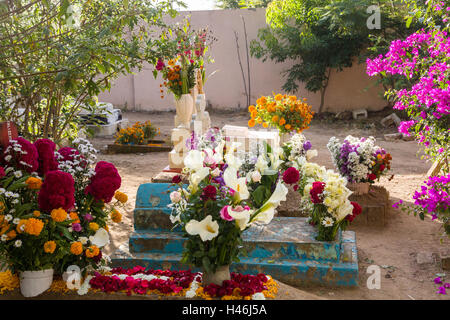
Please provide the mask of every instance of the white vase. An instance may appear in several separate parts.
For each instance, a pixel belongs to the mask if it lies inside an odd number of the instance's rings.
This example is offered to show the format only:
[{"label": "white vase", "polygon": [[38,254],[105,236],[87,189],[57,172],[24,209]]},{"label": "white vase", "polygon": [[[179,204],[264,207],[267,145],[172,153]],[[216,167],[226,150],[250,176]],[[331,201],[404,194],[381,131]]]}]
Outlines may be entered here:
[{"label": "white vase", "polygon": [[192,115],[194,107],[194,102],[191,94],[185,94],[181,95],[180,99],[175,99],[175,103],[177,116],[179,123],[179,127],[183,127],[189,129]]},{"label": "white vase", "polygon": [[198,94],[195,103],[196,107],[197,117],[198,120],[202,120],[204,118],[204,114],[206,106],[206,99],[205,94]]},{"label": "white vase", "polygon": [[347,187],[348,187],[349,190],[354,191],[352,192],[356,195],[361,195],[368,194],[370,187],[370,183],[368,182],[363,182],[365,183],[359,182],[361,183],[348,183]]},{"label": "white vase", "polygon": [[32,271],[26,271],[20,272],[20,288],[21,292],[24,297],[34,297],[39,295],[49,289],[52,283],[54,270],[52,269],[46,269],[48,270]]}]

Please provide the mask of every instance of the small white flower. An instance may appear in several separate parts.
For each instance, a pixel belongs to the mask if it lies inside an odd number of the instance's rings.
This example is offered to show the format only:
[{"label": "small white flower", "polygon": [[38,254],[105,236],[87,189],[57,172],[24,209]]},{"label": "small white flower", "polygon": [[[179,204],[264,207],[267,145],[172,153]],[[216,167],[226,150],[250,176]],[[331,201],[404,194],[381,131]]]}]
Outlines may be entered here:
[{"label": "small white flower", "polygon": [[22,241],[20,240],[16,240],[14,244],[15,247],[21,247],[22,245]]},{"label": "small white flower", "polygon": [[20,219],[18,218],[14,218],[13,220],[13,224],[17,225],[18,223],[19,225]]},{"label": "small white flower", "polygon": [[13,192],[12,197],[17,198],[21,197],[20,196],[18,193],[14,193]]},{"label": "small white flower", "polygon": [[251,298],[253,299],[251,300],[266,300],[266,299],[263,293],[262,292],[258,292],[258,293],[253,294]]},{"label": "small white flower", "polygon": [[9,222],[9,221],[13,220],[13,216],[10,214],[9,214],[5,216],[5,220]]},{"label": "small white flower", "polygon": [[253,182],[260,182],[262,177],[260,172],[259,171],[255,171],[251,173],[251,178]]},{"label": "small white flower", "polygon": [[332,218],[331,217],[327,217],[322,220],[322,225],[324,225],[326,227],[330,227],[334,225],[334,222]]},{"label": "small white flower", "polygon": [[14,214],[16,210],[14,209],[12,209],[8,212],[12,214],[13,212]]},{"label": "small white flower", "polygon": [[86,237],[80,237],[78,240],[84,245],[86,245],[88,241],[88,238]]},{"label": "small white flower", "polygon": [[9,162],[12,158],[12,156],[10,155],[6,155],[8,156],[4,156],[6,157],[4,158],[6,162]]},{"label": "small white flower", "polygon": [[72,227],[70,227],[69,226],[68,231],[72,233],[73,231]]},{"label": "small white flower", "polygon": [[10,191],[6,191],[8,192],[5,192],[5,197],[12,197],[14,193]]},{"label": "small white flower", "polygon": [[21,151],[21,148],[19,147],[14,147],[14,151],[19,152]]},{"label": "small white flower", "polygon": [[19,202],[19,200],[17,199],[15,199],[11,202],[14,204],[18,204]]},{"label": "small white flower", "polygon": [[5,193],[6,189],[2,188],[0,188],[0,194],[1,194]]},{"label": "small white flower", "polygon": [[1,241],[4,242],[8,239],[8,236],[5,234],[4,233],[1,237]]},{"label": "small white flower", "polygon": [[170,198],[173,203],[177,203],[181,201],[182,197],[181,199],[181,193],[177,191],[174,191],[170,193]]}]

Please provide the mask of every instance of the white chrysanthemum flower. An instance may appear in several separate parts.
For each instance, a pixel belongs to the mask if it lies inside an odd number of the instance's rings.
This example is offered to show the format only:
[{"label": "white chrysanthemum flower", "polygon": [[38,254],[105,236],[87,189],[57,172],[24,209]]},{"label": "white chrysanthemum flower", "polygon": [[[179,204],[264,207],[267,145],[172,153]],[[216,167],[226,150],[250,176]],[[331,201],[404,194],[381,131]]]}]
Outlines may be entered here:
[{"label": "white chrysanthemum flower", "polygon": [[5,234],[4,233],[1,237],[1,241],[4,242],[8,240],[8,236]]},{"label": "white chrysanthemum flower", "polygon": [[21,247],[22,245],[22,241],[21,240],[17,240],[14,242],[14,246],[17,247]]},{"label": "white chrysanthemum flower", "polygon": [[326,227],[330,227],[334,225],[334,221],[331,217],[327,217],[322,220],[322,225],[324,225]]},{"label": "white chrysanthemum flower", "polygon": [[261,292],[257,292],[259,293],[256,293],[251,296],[252,300],[266,300],[266,299],[263,293]]},{"label": "white chrysanthemum flower", "polygon": [[13,220],[13,224],[18,225],[20,221],[20,218],[14,218]]},{"label": "white chrysanthemum flower", "polygon": [[7,214],[5,217],[5,220],[9,222],[14,219],[12,215],[11,214]]}]

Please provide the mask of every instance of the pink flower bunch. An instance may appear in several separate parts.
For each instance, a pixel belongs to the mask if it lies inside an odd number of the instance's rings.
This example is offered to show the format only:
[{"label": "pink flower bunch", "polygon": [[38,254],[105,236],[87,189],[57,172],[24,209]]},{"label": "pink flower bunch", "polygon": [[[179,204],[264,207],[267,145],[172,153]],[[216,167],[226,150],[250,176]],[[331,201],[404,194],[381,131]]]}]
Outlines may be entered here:
[{"label": "pink flower bunch", "polygon": [[213,297],[222,297],[226,295],[232,295],[235,288],[240,288],[240,295],[244,297],[249,296],[267,289],[265,284],[268,280],[264,274],[252,275],[244,275],[236,273],[231,273],[231,280],[227,280],[223,281],[222,287],[216,284],[210,284],[204,288],[204,292]]},{"label": "pink flower bunch", "polygon": [[105,201],[103,202],[107,203],[111,201],[116,191],[120,188],[121,184],[121,178],[115,166],[111,163],[103,161],[97,163],[95,170],[95,174],[92,178],[90,184],[86,188],[85,192],[92,195],[95,199]]},{"label": "pink flower bunch", "polygon": [[74,185],[74,180],[72,176],[68,173],[56,170],[54,171],[48,171],[38,195],[38,201],[40,209],[49,212],[54,209],[62,208],[67,211],[73,207],[75,202],[74,195],[75,190]]},{"label": "pink flower bunch", "polygon": [[42,176],[45,176],[48,171],[57,170],[58,168],[58,162],[56,159],[55,154],[56,144],[52,141],[48,139],[39,139],[34,142],[34,146],[35,146],[38,153],[38,162],[39,164],[37,173]]}]

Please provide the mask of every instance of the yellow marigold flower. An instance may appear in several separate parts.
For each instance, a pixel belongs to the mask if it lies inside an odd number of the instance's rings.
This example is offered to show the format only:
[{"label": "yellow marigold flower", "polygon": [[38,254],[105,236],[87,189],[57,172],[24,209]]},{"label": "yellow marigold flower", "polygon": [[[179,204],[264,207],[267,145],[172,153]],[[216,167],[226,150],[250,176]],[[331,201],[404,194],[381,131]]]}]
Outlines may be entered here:
[{"label": "yellow marigold flower", "polygon": [[25,232],[31,235],[39,236],[44,226],[44,224],[41,220],[33,218],[29,218],[31,219],[28,219],[25,225]]},{"label": "yellow marigold flower", "polygon": [[18,224],[16,228],[16,230],[19,234],[23,232],[24,230],[25,232],[25,226],[27,222],[27,220],[25,219],[21,219]]},{"label": "yellow marigold flower", "polygon": [[71,223],[80,223],[79,217],[77,213],[75,212],[70,212],[69,214],[70,220],[75,220]]},{"label": "yellow marigold flower", "polygon": [[85,252],[87,258],[92,258],[98,255],[100,251],[98,247],[94,245],[88,247]]},{"label": "yellow marigold flower", "polygon": [[67,213],[64,209],[60,208],[58,209],[53,209],[51,212],[51,216],[54,221],[58,222],[62,222],[66,220],[67,218]]},{"label": "yellow marigold flower", "polygon": [[256,123],[254,119],[250,119],[248,122],[248,126],[250,127],[254,127]]},{"label": "yellow marigold flower", "polygon": [[111,213],[111,217],[112,221],[116,222],[117,223],[121,222],[122,218],[122,216],[120,212],[115,209],[113,209],[113,211]]},{"label": "yellow marigold flower", "polygon": [[89,224],[89,228],[94,231],[97,231],[99,229],[99,225],[97,223],[93,222],[92,222],[90,223]]},{"label": "yellow marigold flower", "polygon": [[8,240],[10,240],[14,239],[17,235],[16,231],[14,230],[12,230],[10,231],[6,234],[8,238]]},{"label": "yellow marigold flower", "polygon": [[26,183],[28,188],[32,190],[39,190],[41,188],[42,184],[42,180],[38,178],[34,177],[30,177],[24,182]]},{"label": "yellow marigold flower", "polygon": [[116,191],[115,196],[114,195],[115,199],[116,199],[122,203],[126,203],[128,200],[128,196],[126,194],[119,191]]},{"label": "yellow marigold flower", "polygon": [[73,243],[72,243],[70,248],[70,252],[75,255],[80,255],[83,251],[82,243],[80,242],[75,242]]},{"label": "yellow marigold flower", "polygon": [[279,94],[278,94],[274,97],[276,101],[281,101],[283,99],[283,95]]},{"label": "yellow marigold flower", "polygon": [[33,210],[33,216],[35,217],[39,217],[41,215],[40,211],[35,210],[34,212]]},{"label": "yellow marigold flower", "polygon": [[51,254],[55,251],[56,247],[56,242],[54,241],[48,241],[46,242],[45,242],[44,246],[44,250],[46,253],[50,253]]}]

